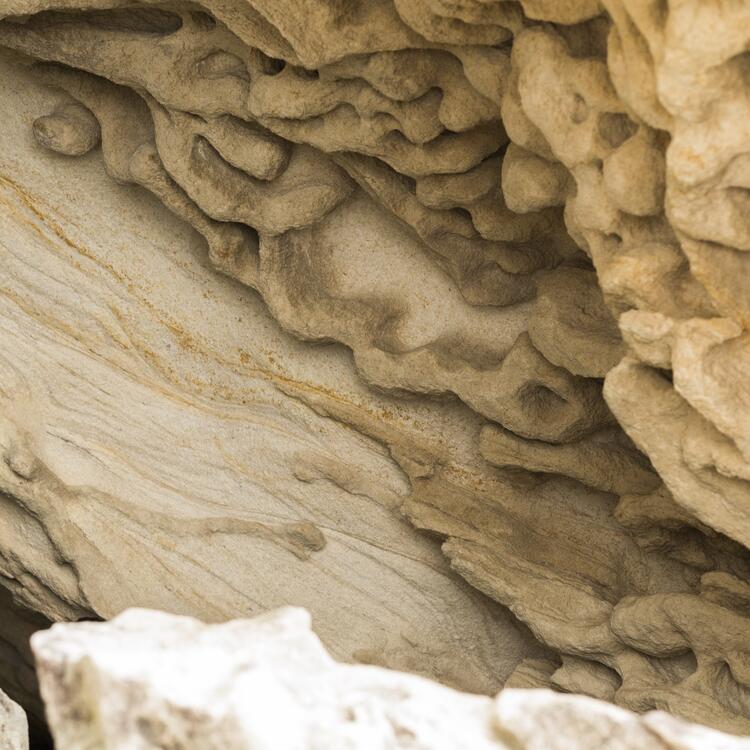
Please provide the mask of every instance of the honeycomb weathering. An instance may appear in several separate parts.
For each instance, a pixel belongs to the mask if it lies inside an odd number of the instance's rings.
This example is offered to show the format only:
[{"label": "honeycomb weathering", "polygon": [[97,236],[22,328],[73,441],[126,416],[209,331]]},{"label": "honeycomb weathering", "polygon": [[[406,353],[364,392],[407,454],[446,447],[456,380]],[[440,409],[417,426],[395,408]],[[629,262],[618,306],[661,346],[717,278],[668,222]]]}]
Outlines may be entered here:
[{"label": "honeycomb weathering", "polygon": [[[601,698],[638,711],[657,708],[734,733],[750,733],[750,210],[750,5],[692,0],[220,0],[133,3],[110,0],[0,0],[0,112],[0,284],[0,576],[18,606],[56,620],[112,616],[134,604],[220,620],[291,603],[310,608],[323,641],[341,658],[420,672],[466,690],[490,693],[502,686],[544,686]],[[0,684],[14,697],[18,680]]]}]

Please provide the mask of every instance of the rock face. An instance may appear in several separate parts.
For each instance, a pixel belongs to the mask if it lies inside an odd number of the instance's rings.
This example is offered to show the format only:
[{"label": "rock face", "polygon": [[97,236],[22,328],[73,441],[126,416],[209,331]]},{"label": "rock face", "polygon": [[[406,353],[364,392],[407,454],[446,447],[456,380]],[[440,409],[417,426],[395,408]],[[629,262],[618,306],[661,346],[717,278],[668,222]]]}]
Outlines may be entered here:
[{"label": "rock face", "polygon": [[21,707],[10,699],[4,692],[0,691],[0,750],[29,750],[28,733],[28,725],[25,713]]},{"label": "rock face", "polygon": [[642,711],[658,708],[726,730],[750,733],[750,266],[747,54],[750,13],[745,3],[644,0],[203,0],[201,4],[88,0],[0,0],[0,323],[0,581],[21,605],[55,621],[110,616],[135,605],[222,620],[290,603],[310,608],[323,640],[337,657],[419,672],[463,689],[493,694],[502,684],[553,686]]},{"label": "rock face", "polygon": [[46,747],[49,737],[45,722],[44,708],[38,693],[38,687],[29,640],[35,631],[49,627],[51,623],[44,617],[16,605],[7,589],[0,587],[0,684],[11,700],[25,709],[24,724],[28,718],[29,730],[33,749]]},{"label": "rock face", "polygon": [[409,481],[383,444],[326,415],[326,402],[365,416],[447,455],[472,442],[477,422],[465,422],[457,405],[405,404],[393,397],[375,396],[357,379],[344,349],[303,345],[281,331],[255,295],[216,273],[205,263],[201,240],[138,189],[113,187],[95,152],[74,163],[39,150],[17,148],[35,115],[55,96],[13,68],[7,68],[0,93],[2,170],[0,338],[0,575],[19,603],[54,620],[111,617],[130,605],[150,606],[218,622],[292,603],[308,607],[335,656],[421,671],[463,688],[493,693],[523,657],[544,652],[510,613],[452,572],[437,543],[416,531],[398,511],[409,491]]},{"label": "rock face", "polygon": [[145,750],[160,748],[243,750],[319,750],[421,748],[432,750],[728,750],[748,750],[750,742],[684,722],[657,711],[641,716],[588,697],[563,695],[547,690],[505,690],[495,699],[461,693],[422,678],[377,667],[336,664],[310,629],[310,616],[302,609],[284,608],[256,618],[207,627],[195,619],[144,610],[129,610],[109,623],[58,625],[33,637],[42,689],[58,750],[81,750],[87,748]]}]

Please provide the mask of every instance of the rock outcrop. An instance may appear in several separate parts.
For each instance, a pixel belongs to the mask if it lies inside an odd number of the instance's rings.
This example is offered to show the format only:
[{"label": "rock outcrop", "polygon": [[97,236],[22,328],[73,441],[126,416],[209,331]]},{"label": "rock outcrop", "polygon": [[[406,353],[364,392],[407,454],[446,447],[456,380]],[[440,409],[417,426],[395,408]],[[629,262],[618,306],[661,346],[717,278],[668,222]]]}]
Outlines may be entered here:
[{"label": "rock outcrop", "polygon": [[25,713],[21,707],[10,699],[4,692],[0,691],[0,750],[29,750],[28,733],[28,725]]},{"label": "rock outcrop", "polygon": [[740,739],[679,720],[658,711],[640,716],[589,697],[563,695],[547,690],[505,690],[495,699],[462,693],[419,677],[371,666],[337,664],[310,629],[310,616],[302,609],[284,608],[256,618],[207,627],[195,619],[144,610],[129,610],[109,623],[62,624],[36,634],[33,640],[42,688],[58,750],[90,748],[154,750],[170,746],[190,750],[281,750],[367,748],[375,749],[418,748],[433,750],[726,750],[748,750],[750,739]]},{"label": "rock outcrop", "polygon": [[[103,171],[97,152],[72,162],[23,145],[30,121],[57,96],[15,67],[6,67],[0,79],[2,178],[0,182],[0,288],[0,416],[0,579],[24,610],[38,611],[48,620],[108,619],[129,606],[160,608],[217,622],[293,603],[310,609],[322,638],[337,658],[369,661],[435,676],[463,689],[495,693],[524,656],[542,657],[544,650],[510,613],[455,574],[435,541],[418,532],[398,511],[409,491],[409,480],[383,444],[327,414],[310,396],[363,415],[447,456],[462,444],[470,448],[476,427],[455,404],[405,403],[396,397],[373,394],[357,377],[343,348],[302,344],[280,330],[256,295],[212,270],[199,237],[138,189],[116,186]],[[11,623],[0,613],[0,634]]]},{"label": "rock outcrop", "polygon": [[750,348],[747,71],[750,13],[745,4],[679,0],[272,0],[142,3],[105,0],[1,0],[0,253],[0,577],[17,602],[55,621],[112,616],[130,606],[149,606],[219,621],[289,603],[307,606],[335,656],[421,672],[463,689],[493,694],[505,682],[588,694],[639,711],[658,708],[729,731],[750,733]]}]

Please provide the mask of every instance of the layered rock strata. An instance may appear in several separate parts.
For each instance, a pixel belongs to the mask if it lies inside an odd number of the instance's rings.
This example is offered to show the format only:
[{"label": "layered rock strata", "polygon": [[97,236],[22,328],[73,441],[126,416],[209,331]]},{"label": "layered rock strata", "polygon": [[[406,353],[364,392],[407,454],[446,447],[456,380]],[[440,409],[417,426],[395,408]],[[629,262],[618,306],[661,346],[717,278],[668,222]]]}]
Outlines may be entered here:
[{"label": "layered rock strata", "polygon": [[56,95],[11,66],[2,77],[0,151],[6,160],[0,185],[2,254],[0,393],[0,576],[20,605],[54,621],[112,617],[128,606],[141,605],[222,621],[292,603],[306,606],[316,619],[321,636],[339,659],[369,661],[430,674],[465,689],[495,692],[523,657],[545,653],[509,612],[453,573],[438,544],[414,529],[398,510],[409,490],[408,480],[385,446],[306,403],[307,394],[319,394],[374,421],[397,426],[447,456],[453,445],[470,445],[472,425],[454,405],[408,404],[389,396],[374,396],[358,379],[343,348],[310,347],[283,333],[255,294],[212,271],[200,238],[140,190],[113,185],[95,153],[69,164],[32,148],[18,149],[30,122]]},{"label": "layered rock strata", "polygon": [[[750,732],[749,432],[746,165],[748,10],[741,4],[646,0],[457,0],[119,2],[104,0],[1,0],[0,43],[15,55],[3,72],[7,129],[1,136],[2,303],[0,573],[17,600],[55,620],[113,615],[129,605],[153,606],[219,620],[289,602],[309,606],[337,656],[423,672],[465,689],[493,692],[505,681],[583,693],[638,710],[660,708],[731,731]],[[146,195],[154,196],[181,220],[167,218]],[[105,188],[98,160],[118,185]]]},{"label": "layered rock strata", "polygon": [[503,690],[496,699],[461,693],[426,679],[373,666],[337,664],[310,629],[310,616],[302,609],[284,608],[256,618],[207,627],[195,619],[142,610],[129,610],[110,623],[58,625],[33,637],[42,688],[58,750],[78,750],[85,748],[154,750],[161,748],[244,750],[342,750],[346,748],[454,750],[748,750],[750,741],[703,728],[655,711],[641,716],[588,697],[563,695],[547,690]]},{"label": "layered rock strata", "polygon": [[29,750],[28,733],[28,725],[25,713],[21,707],[10,699],[4,692],[0,691],[0,750]]}]

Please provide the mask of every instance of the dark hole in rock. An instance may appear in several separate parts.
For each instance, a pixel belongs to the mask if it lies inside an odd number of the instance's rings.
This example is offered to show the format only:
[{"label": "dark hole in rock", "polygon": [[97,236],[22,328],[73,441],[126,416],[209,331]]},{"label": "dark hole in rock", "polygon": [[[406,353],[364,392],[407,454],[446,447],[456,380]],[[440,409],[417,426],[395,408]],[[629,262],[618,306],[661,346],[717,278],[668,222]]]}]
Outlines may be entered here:
[{"label": "dark hole in rock", "polygon": [[620,113],[604,113],[599,116],[598,123],[598,131],[603,140],[613,148],[617,148],[634,135],[637,131],[638,127],[626,114]]}]

